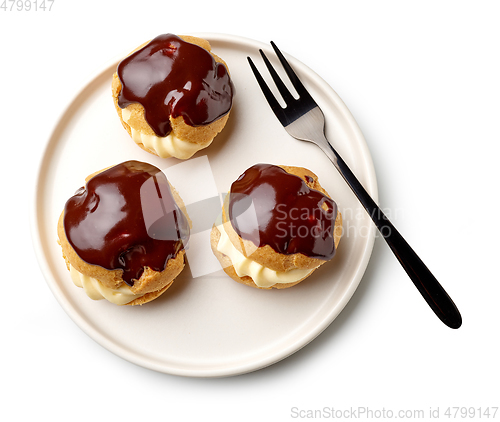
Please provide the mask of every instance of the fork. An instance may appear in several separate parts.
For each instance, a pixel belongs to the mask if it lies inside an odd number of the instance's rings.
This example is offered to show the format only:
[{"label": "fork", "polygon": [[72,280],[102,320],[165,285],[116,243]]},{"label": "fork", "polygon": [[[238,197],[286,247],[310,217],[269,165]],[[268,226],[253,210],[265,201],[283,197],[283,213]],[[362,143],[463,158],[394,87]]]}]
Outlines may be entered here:
[{"label": "fork", "polygon": [[325,122],[323,113],[318,105],[306,89],[284,56],[272,40],[272,46],[299,97],[295,98],[290,92],[262,50],[258,50],[276,86],[286,105],[284,109],[279,103],[253,62],[251,58],[247,57],[251,68],[273,112],[289,134],[296,139],[314,143],[325,153],[350,187],[369,215],[394,254],[430,307],[443,323],[452,328],[457,329],[462,325],[462,319],[460,313],[452,300],[434,276],[377,205],[352,172],[338,153],[327,140],[324,132]]}]

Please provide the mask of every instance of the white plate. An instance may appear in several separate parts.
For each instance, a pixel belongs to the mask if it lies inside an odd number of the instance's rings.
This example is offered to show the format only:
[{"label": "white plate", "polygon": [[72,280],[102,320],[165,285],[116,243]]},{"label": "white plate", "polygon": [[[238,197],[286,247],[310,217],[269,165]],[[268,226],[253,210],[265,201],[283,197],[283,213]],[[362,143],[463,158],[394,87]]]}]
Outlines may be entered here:
[{"label": "white plate", "polygon": [[[92,172],[129,159],[146,161],[164,169],[179,163],[177,159],[161,159],[145,152],[135,145],[120,124],[111,99],[110,83],[117,61],[105,67],[90,80],[74,98],[60,118],[49,140],[40,164],[32,221],[34,243],[42,271],[55,297],[74,322],[92,338],[113,353],[136,364],[161,372],[185,376],[213,377],[241,374],[268,366],[294,353],[316,337],[335,319],[354,293],[366,268],[373,247],[375,229],[355,198],[332,165],[316,146],[290,138],[270,110],[251,72],[246,57],[251,55],[265,74],[258,52],[259,47],[273,57],[268,45],[240,37],[216,34],[196,34],[209,40],[215,53],[227,61],[236,89],[233,111],[227,126],[210,147],[196,154],[194,158],[207,155],[219,193],[224,192],[245,169],[258,162],[302,166],[310,169],[318,175],[321,183],[337,202],[344,217],[344,236],[335,257],[302,283],[290,289],[269,291],[254,289],[234,282],[221,271],[193,278],[188,265],[167,293],[151,303],[140,307],[116,306],[104,301],[92,301],[72,283],[57,243],[56,223],[66,201],[84,182],[84,178]],[[376,178],[369,151],[359,128],[341,99],[321,78],[303,64],[289,56],[292,65],[323,110],[327,120],[327,136],[373,197],[377,200]]]}]

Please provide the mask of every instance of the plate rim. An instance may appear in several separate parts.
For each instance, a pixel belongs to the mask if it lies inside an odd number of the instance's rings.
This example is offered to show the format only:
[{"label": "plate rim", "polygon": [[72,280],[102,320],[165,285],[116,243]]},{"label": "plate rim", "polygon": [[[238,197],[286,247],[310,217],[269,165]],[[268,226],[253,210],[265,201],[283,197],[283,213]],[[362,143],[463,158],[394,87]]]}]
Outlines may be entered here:
[{"label": "plate rim", "polygon": [[[82,317],[58,287],[44,251],[40,227],[39,200],[39,184],[51,151],[57,144],[57,133],[66,115],[94,81],[124,56],[117,55],[94,70],[82,83],[80,89],[73,94],[57,117],[43,148],[35,174],[35,183],[33,183],[32,204],[30,208],[30,229],[33,247],[40,270],[53,295],[65,312],[76,325],[91,338],[107,350],[124,359],[139,366],[159,372],[186,377],[213,378],[239,375],[265,368],[286,358],[306,346],[324,331],[340,314],[352,297],[359,285],[368,265],[375,241],[376,227],[371,223],[360,263],[357,267],[353,279],[339,302],[325,318],[304,336],[281,349],[281,353],[276,353],[262,359],[224,369],[218,368],[191,369],[179,368],[174,365],[166,366],[142,357],[117,344],[109,339]],[[362,151],[366,169],[370,177],[366,182],[366,188],[374,200],[378,203],[378,185],[372,157],[365,139],[354,117],[340,97],[326,81],[305,64],[285,53],[292,65],[300,66],[302,71],[308,72],[309,76],[326,88],[328,92],[327,96],[332,96],[343,105],[340,110],[357,137],[362,141],[359,146]],[[270,46],[260,41],[237,35],[207,32],[194,32],[188,34],[206,39],[211,43],[225,43],[249,47],[268,51]]]}]

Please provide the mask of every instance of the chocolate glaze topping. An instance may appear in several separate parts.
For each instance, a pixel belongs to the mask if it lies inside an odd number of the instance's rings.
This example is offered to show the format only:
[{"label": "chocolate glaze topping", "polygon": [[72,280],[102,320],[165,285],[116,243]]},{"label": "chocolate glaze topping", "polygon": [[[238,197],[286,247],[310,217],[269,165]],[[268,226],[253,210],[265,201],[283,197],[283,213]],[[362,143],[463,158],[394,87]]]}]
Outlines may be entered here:
[{"label": "chocolate glaze topping", "polygon": [[146,45],[120,62],[117,69],[117,73],[122,85],[121,91],[118,97],[118,104],[122,109],[133,103],[140,103],[145,108],[145,119],[158,136],[165,137],[171,132],[170,115],[174,118],[182,116],[187,125],[194,126],[208,125],[229,112],[232,104],[233,86],[225,66],[221,63],[217,63],[208,51],[194,44],[186,42],[173,34],[165,34],[155,38]]},{"label": "chocolate glaze topping", "polygon": [[320,192],[309,188],[302,178],[289,173],[277,166],[265,164],[258,164],[249,168],[232,184],[228,208],[231,223],[236,232],[241,238],[251,241],[258,246],[270,245],[276,252],[283,254],[290,254],[301,253],[309,257],[327,260],[331,259],[335,253],[334,230],[337,211],[336,203],[327,196]]},{"label": "chocolate glaze topping", "polygon": [[135,280],[139,279],[146,265],[156,271],[164,270],[168,260],[174,257],[183,249],[189,238],[189,225],[186,218],[175,202],[165,175],[156,167],[146,163],[135,161],[128,161],[113,167],[93,177],[66,202],[64,213],[64,227],[66,236],[70,244],[81,259],[90,264],[97,265],[110,270],[123,269],[122,279],[131,287]]}]

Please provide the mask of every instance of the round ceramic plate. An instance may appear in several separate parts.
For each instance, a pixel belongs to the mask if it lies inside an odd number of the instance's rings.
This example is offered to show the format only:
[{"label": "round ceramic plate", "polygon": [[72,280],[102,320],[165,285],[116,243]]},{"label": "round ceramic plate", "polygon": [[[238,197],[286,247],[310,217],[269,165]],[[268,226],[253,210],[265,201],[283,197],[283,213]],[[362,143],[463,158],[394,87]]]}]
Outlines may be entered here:
[{"label": "round ceramic plate", "polygon": [[[200,151],[191,160],[162,159],[147,153],[135,145],[121,125],[112,102],[110,84],[118,62],[111,63],[98,72],[76,95],[60,118],[48,142],[39,168],[32,222],[34,243],[40,265],[49,286],[60,304],[77,325],[102,346],[124,359],[156,371],[185,376],[211,377],[235,375],[259,369],[279,361],[303,347],[321,333],[338,315],[354,293],[369,261],[375,237],[374,226],[334,167],[316,146],[290,138],[267,105],[248,64],[247,56],[253,57],[262,74],[266,73],[258,52],[261,47],[270,58],[274,56],[269,46],[246,38],[216,34],[194,34],[210,40],[213,51],[227,62],[236,90],[233,109],[227,126],[208,149]],[[188,258],[188,264],[171,288],[158,299],[143,306],[117,306],[105,301],[93,301],[72,283],[57,241],[56,229],[57,221],[66,201],[83,184],[86,176],[98,170],[131,159],[149,162],[164,170],[188,205],[228,190],[232,182],[247,168],[257,163],[267,163],[306,167],[317,174],[322,185],[336,201],[344,218],[344,234],[335,257],[306,280],[293,288],[282,290],[259,290],[236,283],[214,264],[208,239],[209,227],[198,227]],[[299,61],[287,55],[292,66],[326,115],[326,136],[377,201],[376,179],[370,154],[359,128],[341,99],[320,77]]]}]

